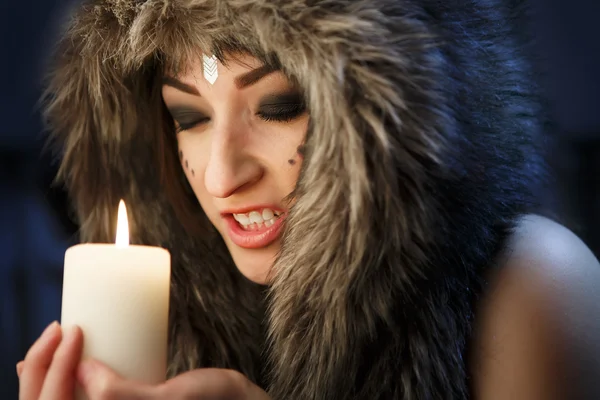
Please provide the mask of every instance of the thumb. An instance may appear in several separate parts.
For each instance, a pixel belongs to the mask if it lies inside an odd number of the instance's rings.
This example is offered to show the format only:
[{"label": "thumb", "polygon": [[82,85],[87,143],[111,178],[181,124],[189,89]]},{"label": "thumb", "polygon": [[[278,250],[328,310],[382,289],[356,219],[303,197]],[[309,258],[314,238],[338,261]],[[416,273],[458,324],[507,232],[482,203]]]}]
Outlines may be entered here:
[{"label": "thumb", "polygon": [[89,359],[81,362],[77,371],[77,378],[82,388],[89,400],[126,400],[151,399],[155,398],[153,387],[139,382],[130,381],[123,378],[110,368],[98,360]]}]

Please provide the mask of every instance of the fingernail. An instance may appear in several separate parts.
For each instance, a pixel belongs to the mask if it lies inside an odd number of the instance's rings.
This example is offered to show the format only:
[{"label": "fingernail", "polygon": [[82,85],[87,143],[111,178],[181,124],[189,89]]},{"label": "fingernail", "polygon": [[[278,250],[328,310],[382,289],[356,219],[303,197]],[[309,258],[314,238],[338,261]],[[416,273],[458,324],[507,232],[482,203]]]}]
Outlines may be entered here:
[{"label": "fingernail", "polygon": [[71,342],[76,339],[77,334],[76,336],[77,333],[80,329],[77,325],[73,325],[71,326],[65,330],[63,338],[65,342]]},{"label": "fingernail", "polygon": [[54,321],[44,330],[41,336],[41,338],[45,339],[51,335],[54,331],[58,325],[58,321]]},{"label": "fingernail", "polygon": [[24,365],[24,361],[21,361],[16,364],[16,369],[19,379],[22,372]]}]

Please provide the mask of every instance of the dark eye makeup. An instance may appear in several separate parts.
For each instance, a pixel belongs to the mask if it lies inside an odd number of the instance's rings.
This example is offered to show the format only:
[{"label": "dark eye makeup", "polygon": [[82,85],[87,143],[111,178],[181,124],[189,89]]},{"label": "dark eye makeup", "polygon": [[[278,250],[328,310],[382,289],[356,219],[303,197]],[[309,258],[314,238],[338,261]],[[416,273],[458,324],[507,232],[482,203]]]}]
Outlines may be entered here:
[{"label": "dark eye makeup", "polygon": [[302,96],[298,93],[288,93],[286,94],[266,96],[260,103],[258,112],[255,114],[266,121],[288,122],[298,117],[306,111],[306,108]]},{"label": "dark eye makeup", "polygon": [[[306,110],[305,104],[302,95],[296,92],[265,96],[260,102],[256,115],[264,121],[281,122],[288,122],[293,120],[303,114]],[[198,110],[190,107],[182,106],[169,107],[169,111],[173,119],[177,124],[177,133],[190,129],[198,125],[209,122],[210,118]]]},{"label": "dark eye makeup", "polygon": [[191,108],[185,107],[173,107],[169,109],[169,110],[173,119],[177,124],[177,132],[193,128],[195,126],[209,121],[210,118],[201,112],[197,110]]}]

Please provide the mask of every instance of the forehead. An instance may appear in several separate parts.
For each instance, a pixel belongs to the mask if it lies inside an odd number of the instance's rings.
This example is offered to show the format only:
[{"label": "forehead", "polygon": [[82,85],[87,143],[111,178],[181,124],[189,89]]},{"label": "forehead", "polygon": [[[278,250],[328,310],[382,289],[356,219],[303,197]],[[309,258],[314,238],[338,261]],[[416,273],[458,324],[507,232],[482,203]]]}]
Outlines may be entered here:
[{"label": "forehead", "polygon": [[[225,54],[216,61],[218,72],[220,76],[225,75],[237,76],[265,66],[265,63],[258,58],[249,54],[243,53],[229,53]],[[164,75],[174,77],[182,81],[192,82],[202,78],[204,71],[204,63],[203,54],[211,58],[213,54],[199,53],[198,55],[177,65],[176,67],[166,68]]]}]

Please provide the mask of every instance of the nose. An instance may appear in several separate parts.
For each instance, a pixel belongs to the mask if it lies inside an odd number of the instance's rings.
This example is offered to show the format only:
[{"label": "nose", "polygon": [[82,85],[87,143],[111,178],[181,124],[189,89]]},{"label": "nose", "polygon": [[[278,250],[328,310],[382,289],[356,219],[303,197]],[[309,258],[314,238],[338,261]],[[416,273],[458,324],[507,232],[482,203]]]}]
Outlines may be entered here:
[{"label": "nose", "polygon": [[263,170],[259,162],[244,150],[247,148],[245,141],[250,135],[242,131],[243,127],[238,123],[236,128],[236,123],[228,123],[214,129],[212,136],[209,160],[205,172],[205,186],[208,193],[217,198],[226,198],[243,188],[259,180],[262,175]]}]

